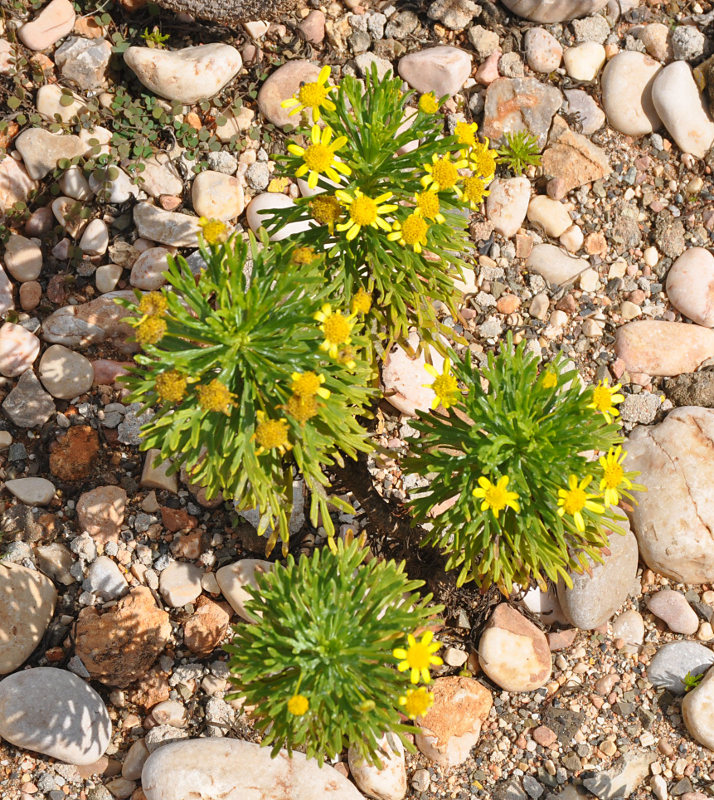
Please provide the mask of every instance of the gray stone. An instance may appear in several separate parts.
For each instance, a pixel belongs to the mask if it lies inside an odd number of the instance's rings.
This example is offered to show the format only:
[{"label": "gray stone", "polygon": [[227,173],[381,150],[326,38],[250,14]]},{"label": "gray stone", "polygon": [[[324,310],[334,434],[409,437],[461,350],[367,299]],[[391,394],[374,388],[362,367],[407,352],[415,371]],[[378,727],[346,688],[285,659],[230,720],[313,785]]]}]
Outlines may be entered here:
[{"label": "gray stone", "polygon": [[198,217],[175,212],[165,211],[146,202],[141,202],[134,207],[133,214],[134,222],[140,235],[152,241],[177,247],[196,247],[198,243]]},{"label": "gray stone", "polygon": [[504,5],[511,11],[519,16],[532,21],[544,23],[561,22],[595,13],[606,6],[608,0],[504,0]]},{"label": "gray stone", "polygon": [[88,39],[74,36],[67,39],[54,53],[54,59],[64,78],[75,82],[81,89],[86,90],[96,89],[104,83],[105,73],[112,51],[110,43],[104,39]]},{"label": "gray stone", "polygon": [[561,285],[571,282],[581,273],[589,267],[589,261],[571,256],[555,245],[547,244],[538,244],[533,249],[526,263],[527,268],[541,276],[550,283]]},{"label": "gray stone", "polygon": [[69,764],[82,765],[95,763],[103,754],[110,742],[112,727],[106,707],[100,696],[85,682],[71,673],[61,669],[42,667],[14,673],[0,681],[0,736],[17,747],[38,752]]},{"label": "gray stone", "polygon": [[705,34],[693,25],[679,25],[672,31],[671,38],[671,43],[674,59],[678,61],[694,61],[704,54],[707,42]]},{"label": "gray stone", "polygon": [[107,601],[120,599],[128,590],[128,583],[116,563],[110,558],[106,556],[101,556],[93,562],[89,568],[87,576],[82,586],[84,590],[92,593]]},{"label": "gray stone", "polygon": [[572,123],[579,132],[587,136],[598,130],[604,125],[606,117],[602,110],[588,93],[579,89],[565,89],[564,93],[566,101],[568,114],[577,116],[577,120]]},{"label": "gray stone", "polygon": [[14,424],[22,428],[34,428],[43,425],[55,412],[55,405],[51,396],[43,389],[42,385],[32,370],[27,370],[20,377],[17,383],[4,400],[2,404],[3,411]]},{"label": "gray stone", "polygon": [[686,690],[684,679],[687,674],[695,676],[706,672],[714,662],[714,651],[704,645],[691,641],[674,641],[666,644],[659,648],[647,667],[647,678],[653,686],[665,688],[675,695],[684,695]]},{"label": "gray stone", "polygon": [[430,4],[426,15],[431,19],[440,22],[447,28],[451,30],[461,30],[466,27],[477,14],[480,13],[480,7],[470,0],[436,0]]},{"label": "gray stone", "polygon": [[584,778],[583,783],[588,790],[602,800],[611,800],[629,797],[649,773],[649,765],[658,758],[655,752],[631,752],[619,759],[609,770],[601,772],[594,776]]},{"label": "gray stone", "polygon": [[551,123],[562,102],[562,96],[559,90],[534,78],[498,78],[489,85],[486,92],[484,112],[483,133],[495,144],[502,144],[504,134],[525,131],[531,133],[537,140],[540,151],[545,147]]}]

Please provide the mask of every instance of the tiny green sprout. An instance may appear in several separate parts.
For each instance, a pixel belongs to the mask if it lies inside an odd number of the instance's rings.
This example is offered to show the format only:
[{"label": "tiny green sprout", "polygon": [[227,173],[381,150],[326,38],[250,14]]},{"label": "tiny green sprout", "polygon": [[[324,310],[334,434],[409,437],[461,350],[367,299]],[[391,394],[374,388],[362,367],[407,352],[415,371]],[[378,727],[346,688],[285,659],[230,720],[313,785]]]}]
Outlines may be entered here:
[{"label": "tiny green sprout", "polygon": [[158,27],[154,26],[150,32],[146,27],[141,35],[148,47],[153,48],[163,48],[170,37],[169,34],[161,34],[161,33]]},{"label": "tiny green sprout", "polygon": [[541,160],[537,138],[527,131],[519,131],[515,133],[506,133],[504,137],[506,143],[497,151],[502,160],[515,174],[520,176],[528,165],[539,166]]},{"label": "tiny green sprout", "polygon": [[684,685],[685,689],[685,694],[695,689],[701,682],[703,678],[704,673],[694,674],[688,672],[685,676],[683,680]]}]

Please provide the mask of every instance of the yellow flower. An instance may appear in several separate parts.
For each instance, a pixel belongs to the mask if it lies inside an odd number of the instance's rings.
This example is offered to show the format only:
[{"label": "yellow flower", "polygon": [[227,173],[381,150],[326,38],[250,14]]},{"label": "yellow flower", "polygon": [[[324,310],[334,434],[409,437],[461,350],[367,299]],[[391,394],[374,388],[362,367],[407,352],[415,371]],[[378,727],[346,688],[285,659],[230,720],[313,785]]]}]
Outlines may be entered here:
[{"label": "yellow flower", "polygon": [[605,507],[617,505],[620,497],[620,487],[627,489],[631,489],[633,484],[625,474],[622,464],[625,456],[622,451],[622,447],[620,446],[610,449],[607,455],[599,457],[599,462],[603,470],[603,476],[600,482],[599,487],[603,494],[604,503]]},{"label": "yellow flower", "polygon": [[415,194],[416,212],[428,220],[433,220],[441,224],[445,223],[445,218],[440,212],[440,203],[438,195],[436,191],[426,190]]},{"label": "yellow flower", "polygon": [[558,384],[558,376],[555,370],[548,366],[541,374],[541,383],[543,388],[548,389],[556,387]]},{"label": "yellow flower", "polygon": [[298,265],[307,265],[311,263],[316,259],[317,255],[314,249],[308,246],[299,246],[291,253],[291,263]]},{"label": "yellow flower", "polygon": [[217,379],[213,379],[207,384],[200,385],[197,390],[199,406],[206,411],[228,413],[235,397],[224,384]]},{"label": "yellow flower", "polygon": [[433,365],[429,364],[424,365],[425,370],[435,378],[434,383],[422,385],[432,388],[435,394],[431,407],[435,410],[441,404],[446,410],[451,406],[456,404],[460,396],[460,392],[456,378],[450,372],[450,359],[446,358],[444,362],[443,369],[443,373],[440,374]]},{"label": "yellow flower", "polygon": [[353,296],[351,306],[352,313],[353,315],[369,313],[372,303],[372,296],[362,288],[360,288],[357,293]]},{"label": "yellow flower", "polygon": [[335,153],[347,143],[347,139],[344,135],[331,142],[333,131],[328,127],[324,127],[321,131],[319,126],[313,125],[310,138],[311,143],[306,149],[293,143],[289,144],[287,148],[290,153],[303,158],[304,163],[296,170],[295,176],[299,178],[308,173],[308,187],[314,189],[317,185],[319,179],[322,174],[335,183],[340,183],[340,175],[351,175],[351,169],[345,164],[335,158]]},{"label": "yellow flower", "polygon": [[432,665],[437,666],[443,663],[442,659],[434,655],[441,645],[438,641],[432,641],[434,635],[430,630],[423,634],[421,641],[417,641],[413,634],[408,634],[408,648],[397,648],[393,650],[393,656],[400,661],[397,668],[402,672],[411,670],[410,681],[416,685],[421,677],[424,683],[430,683],[431,677],[428,668]]},{"label": "yellow flower", "polygon": [[179,372],[175,370],[171,370],[158,375],[155,382],[155,387],[160,399],[165,402],[173,403],[177,403],[181,401],[185,394],[187,386],[187,378]]},{"label": "yellow flower", "polygon": [[324,375],[319,375],[311,371],[308,371],[303,373],[293,372],[291,376],[292,382],[291,388],[294,394],[303,397],[313,397],[317,394],[324,399],[330,398],[330,391],[321,386],[326,380]]},{"label": "yellow flower", "polygon": [[327,225],[331,234],[334,230],[335,223],[342,217],[343,213],[342,207],[337,199],[334,195],[320,194],[312,199],[309,203],[310,212],[315,220],[321,224]]},{"label": "yellow flower", "polygon": [[420,96],[418,103],[419,110],[427,114],[433,114],[437,112],[439,108],[439,103],[433,92],[428,92]]},{"label": "yellow flower", "polygon": [[602,413],[607,423],[611,423],[614,417],[618,416],[620,412],[616,409],[615,405],[624,401],[624,395],[617,393],[622,384],[618,384],[612,387],[608,386],[609,381],[606,379],[598,384],[593,390],[593,400],[587,407],[593,409],[598,412]]},{"label": "yellow flower", "polygon": [[323,66],[316,81],[303,83],[295,95],[291,98],[280,103],[283,108],[293,108],[288,114],[292,115],[300,112],[304,109],[311,109],[312,117],[314,123],[319,122],[321,106],[330,111],[335,111],[336,106],[329,98],[329,93],[334,90],[335,86],[326,85],[330,75],[331,66]]},{"label": "yellow flower", "polygon": [[260,455],[268,450],[277,449],[282,456],[288,450],[292,449],[292,445],[288,442],[288,423],[286,419],[266,419],[265,412],[259,411],[255,414],[259,422],[252,437],[256,440],[259,446],[256,451],[256,455]]},{"label": "yellow flower", "polygon": [[561,517],[567,514],[572,516],[577,530],[581,532],[585,530],[584,519],[581,512],[585,509],[598,513],[604,513],[603,505],[592,501],[597,496],[586,493],[586,489],[592,480],[592,476],[588,475],[579,483],[576,475],[570,474],[568,489],[558,489],[558,513]]},{"label": "yellow flower", "polygon": [[391,241],[397,241],[403,246],[412,247],[415,253],[421,253],[423,248],[427,243],[427,234],[429,226],[422,216],[414,212],[407,217],[404,222],[394,221],[392,228],[393,232],[389,234],[387,238]]},{"label": "yellow flower", "polygon": [[137,342],[142,346],[155,344],[161,340],[165,334],[167,329],[167,324],[162,318],[156,315],[152,315],[147,317],[136,327],[135,336]]},{"label": "yellow flower", "polygon": [[459,198],[461,196],[461,190],[457,184],[460,179],[458,170],[467,166],[468,163],[466,159],[452,162],[450,154],[440,157],[435,153],[432,158],[432,163],[423,165],[427,175],[422,178],[421,182],[424,187],[431,187],[432,190],[437,192],[445,190],[453,189]]},{"label": "yellow flower", "polygon": [[399,705],[404,706],[406,715],[413,720],[419,717],[424,717],[434,702],[434,695],[425,687],[420,687],[415,689],[411,688],[407,689],[406,696],[399,696]]},{"label": "yellow flower", "polygon": [[328,352],[331,358],[337,358],[340,346],[349,344],[351,340],[350,336],[354,324],[353,320],[337,311],[333,311],[330,304],[325,304],[320,311],[315,314],[314,318],[321,323],[320,328],[325,336],[325,341],[320,345],[320,349]]},{"label": "yellow flower", "polygon": [[460,121],[455,124],[454,134],[458,140],[459,144],[466,148],[473,148],[476,144],[476,134],[478,127],[476,123],[469,123],[462,121]]},{"label": "yellow flower", "polygon": [[496,483],[492,483],[488,478],[482,476],[478,478],[479,487],[472,490],[472,495],[477,498],[482,498],[481,511],[485,511],[491,509],[497,520],[500,512],[507,507],[512,508],[516,513],[520,513],[520,506],[518,502],[518,493],[506,490],[509,482],[509,476],[501,476]]},{"label": "yellow flower", "polygon": [[342,190],[334,192],[339,201],[348,208],[349,220],[336,226],[337,231],[346,231],[346,237],[348,241],[353,240],[359,233],[362,227],[368,226],[381,229],[387,232],[391,231],[391,227],[380,215],[394,211],[398,206],[394,204],[379,205],[392,198],[392,192],[386,192],[374,198],[367,197],[359,189],[355,189],[353,196]]},{"label": "yellow flower", "polygon": [[289,399],[285,407],[289,414],[302,425],[308,420],[317,415],[318,408],[315,396],[311,395],[306,396],[294,394]]},{"label": "yellow flower", "polygon": [[208,245],[214,245],[224,243],[228,237],[228,231],[225,223],[217,219],[210,219],[204,216],[200,216],[198,223],[202,233],[203,237]]},{"label": "yellow flower", "polygon": [[356,365],[354,358],[355,353],[354,349],[351,345],[347,344],[338,349],[338,351],[335,360],[350,370],[354,369]]},{"label": "yellow flower", "polygon": [[165,313],[167,308],[167,300],[163,293],[156,291],[151,291],[141,297],[138,306],[139,311],[144,315],[153,316],[159,316]]},{"label": "yellow flower", "polygon": [[309,701],[304,695],[296,694],[289,699],[287,703],[287,709],[291,715],[302,716],[309,710]]},{"label": "yellow flower", "polygon": [[470,166],[476,174],[484,179],[487,183],[494,177],[497,161],[496,153],[489,148],[489,141],[487,137],[483,143],[476,143],[469,153]]},{"label": "yellow flower", "polygon": [[463,182],[463,198],[473,210],[477,210],[483,202],[484,197],[490,194],[486,187],[486,182],[484,179],[474,175],[465,178]]}]

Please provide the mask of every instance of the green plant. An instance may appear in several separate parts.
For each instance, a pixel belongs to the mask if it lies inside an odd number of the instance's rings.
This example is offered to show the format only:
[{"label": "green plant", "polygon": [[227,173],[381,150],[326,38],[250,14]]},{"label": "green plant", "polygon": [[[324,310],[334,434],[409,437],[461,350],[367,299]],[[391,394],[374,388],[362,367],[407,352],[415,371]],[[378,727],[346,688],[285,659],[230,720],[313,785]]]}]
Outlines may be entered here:
[{"label": "green plant", "polygon": [[210,498],[220,491],[242,509],[257,508],[261,512],[260,533],[274,527],[266,549],[271,550],[279,535],[287,543],[294,467],[303,476],[312,496],[310,518],[316,526],[319,512],[330,536],[335,530],[329,515],[330,505],[349,511],[347,503],[326,496],[328,481],[321,468],[372,448],[357,418],[366,413],[365,406],[371,396],[372,368],[362,355],[367,342],[360,333],[362,314],[345,314],[325,302],[329,290],[315,264],[321,259],[307,248],[285,250],[251,240],[250,250],[235,234],[226,241],[225,225],[201,218],[205,238],[200,238],[200,251],[207,266],[196,279],[183,257],[169,258],[168,291],[145,294],[136,304],[124,303],[134,314],[129,320],[144,351],[135,357],[138,365],[128,378],[132,399],[154,408],[154,416],[143,428],[142,448],[159,448],[162,460],[172,458],[174,472],[184,463],[193,481],[205,487]]},{"label": "green plant", "polygon": [[434,654],[439,646],[428,632],[418,641],[411,633],[429,622],[443,607],[426,608],[432,595],[421,598],[413,592],[424,583],[407,579],[402,564],[374,559],[364,564],[367,553],[356,540],[346,546],[340,539],[334,552],[326,547],[296,561],[289,555],[285,566],[279,565],[257,578],[257,588],[246,587],[251,596],[245,608],[258,622],[236,626],[232,643],[226,647],[233,682],[238,690],[232,697],[242,697],[252,708],[250,713],[257,730],[265,733],[262,744],[271,745],[273,756],[284,746],[289,751],[303,746],[309,758],[333,758],[351,744],[366,761],[379,764],[379,738],[393,731],[413,753],[414,747],[405,735],[414,731],[400,721],[400,708],[413,717],[424,714],[434,699],[425,687],[410,688],[399,659],[420,667],[418,678],[429,678],[429,665],[442,663]]},{"label": "green plant", "polygon": [[497,150],[502,162],[519,177],[527,166],[539,166],[541,162],[541,157],[537,138],[527,131],[523,130],[517,132],[504,134],[504,145]]},{"label": "green plant", "polygon": [[170,34],[161,34],[160,29],[155,25],[150,32],[146,27],[141,35],[141,37],[149,48],[164,48],[165,44],[170,38]]},{"label": "green plant", "polygon": [[277,157],[280,175],[306,179],[310,196],[301,197],[293,207],[274,211],[267,228],[271,231],[298,220],[309,227],[293,238],[329,255],[323,263],[327,282],[340,288],[347,303],[360,288],[373,294],[380,334],[394,339],[404,337],[410,326],[417,325],[423,338],[433,341],[437,323],[433,300],[440,300],[455,314],[455,282],[469,246],[467,234],[468,208],[479,208],[495,171],[495,157],[485,144],[476,139],[476,124],[458,122],[454,136],[445,136],[437,98],[423,94],[415,107],[409,105],[413,93],[403,93],[400,80],[389,75],[380,79],[375,68],[361,81],[347,75],[337,87],[328,85],[329,67],[324,67],[317,81],[302,85],[295,97],[282,104],[297,113],[311,113],[314,125],[297,129],[301,137],[288,145],[288,155]]},{"label": "green plant", "polygon": [[693,674],[689,672],[683,677],[683,682],[685,689],[685,694],[693,690],[698,687],[704,677],[704,673]]},{"label": "green plant", "polygon": [[[417,491],[410,504],[416,520],[432,524],[425,541],[441,548],[448,556],[448,568],[460,568],[459,584],[472,579],[484,587],[494,583],[509,594],[515,581],[526,586],[533,578],[542,586],[545,577],[571,584],[568,569],[589,569],[587,556],[602,562],[601,552],[607,545],[607,530],[618,530],[615,507],[622,497],[633,502],[630,489],[641,489],[622,468],[621,436],[613,420],[623,396],[605,383],[583,389],[577,371],[566,367],[562,356],[539,372],[536,357],[526,351],[524,341],[514,349],[510,332],[497,357],[489,353],[487,364],[479,371],[469,361],[454,357],[453,374],[448,360],[432,386],[444,410],[420,415],[412,425],[420,434],[411,440],[405,468],[429,478],[428,488]],[[603,454],[597,463],[590,461],[587,454],[593,451]]]}]

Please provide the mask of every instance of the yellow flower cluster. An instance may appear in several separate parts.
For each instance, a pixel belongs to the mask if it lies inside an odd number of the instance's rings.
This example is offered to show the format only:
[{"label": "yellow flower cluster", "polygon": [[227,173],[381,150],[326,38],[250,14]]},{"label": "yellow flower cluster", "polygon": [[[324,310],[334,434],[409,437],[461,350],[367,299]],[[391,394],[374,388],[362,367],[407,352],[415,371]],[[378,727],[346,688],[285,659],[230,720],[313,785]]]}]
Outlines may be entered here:
[{"label": "yellow flower cluster", "polygon": [[164,318],[167,308],[167,300],[163,293],[156,291],[152,291],[142,296],[138,304],[138,309],[142,316],[139,322],[135,324],[135,333],[136,341],[143,347],[158,343],[166,333],[167,324]]}]

